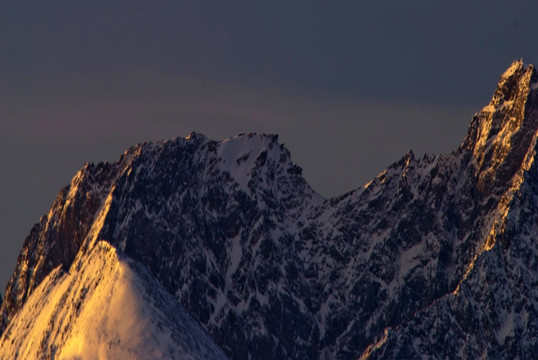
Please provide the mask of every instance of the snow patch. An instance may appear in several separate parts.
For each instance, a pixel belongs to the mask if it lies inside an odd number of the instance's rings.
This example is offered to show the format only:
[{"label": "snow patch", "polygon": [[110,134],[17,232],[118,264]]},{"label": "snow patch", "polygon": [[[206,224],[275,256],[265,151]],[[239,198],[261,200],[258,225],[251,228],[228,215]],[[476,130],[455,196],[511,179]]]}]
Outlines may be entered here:
[{"label": "snow patch", "polygon": [[221,160],[220,166],[221,170],[228,172],[233,179],[238,183],[241,189],[248,192],[248,182],[251,176],[251,171],[254,166],[256,160],[261,153],[269,148],[269,144],[273,141],[273,138],[266,135],[247,134],[249,135],[241,135],[228,139],[222,141],[218,146],[217,155]]},{"label": "snow patch", "polygon": [[241,260],[242,254],[242,247],[240,241],[240,236],[238,235],[231,240],[230,251],[230,262],[228,267],[227,276],[227,280],[231,285],[231,278],[233,274],[239,266]]},{"label": "snow patch", "polygon": [[506,317],[504,322],[501,327],[497,333],[497,340],[499,344],[504,345],[505,342],[507,337],[513,337],[514,335],[514,313],[510,312]]}]

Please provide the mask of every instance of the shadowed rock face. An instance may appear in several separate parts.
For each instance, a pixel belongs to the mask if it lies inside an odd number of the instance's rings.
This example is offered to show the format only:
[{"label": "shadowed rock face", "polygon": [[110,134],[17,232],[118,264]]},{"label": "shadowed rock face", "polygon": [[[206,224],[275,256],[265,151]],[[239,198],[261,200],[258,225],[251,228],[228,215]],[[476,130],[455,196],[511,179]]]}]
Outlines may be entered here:
[{"label": "shadowed rock face", "polygon": [[164,142],[142,144],[128,150],[115,164],[86,165],[59,195],[48,214],[41,219],[26,240],[2,305],[2,330],[45,276],[60,265],[68,271],[77,253],[90,251],[99,239],[105,239],[139,262],[195,317],[227,354],[233,359],[312,358],[353,359],[359,357],[389,358],[430,356],[506,358],[536,350],[532,339],[537,338],[537,254],[535,242],[538,186],[534,162],[537,128],[536,71],[518,60],[503,74],[490,104],[474,116],[462,146],[451,154],[427,155],[418,160],[411,151],[362,188],[328,200],[316,194],[301,176],[301,168],[291,162],[289,153],[274,136],[246,134],[216,143],[199,134]]}]

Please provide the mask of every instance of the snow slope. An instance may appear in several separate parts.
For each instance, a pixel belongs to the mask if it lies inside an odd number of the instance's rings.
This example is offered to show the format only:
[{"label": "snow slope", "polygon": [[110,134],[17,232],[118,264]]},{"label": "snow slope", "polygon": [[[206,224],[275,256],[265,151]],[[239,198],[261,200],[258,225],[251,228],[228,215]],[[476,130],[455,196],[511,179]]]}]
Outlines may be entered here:
[{"label": "snow slope", "polygon": [[99,241],[89,254],[80,254],[67,272],[59,267],[50,273],[35,290],[22,308],[13,319],[0,340],[0,359],[193,359],[226,359],[225,355],[200,327],[170,295],[164,291],[146,270],[105,241]]}]

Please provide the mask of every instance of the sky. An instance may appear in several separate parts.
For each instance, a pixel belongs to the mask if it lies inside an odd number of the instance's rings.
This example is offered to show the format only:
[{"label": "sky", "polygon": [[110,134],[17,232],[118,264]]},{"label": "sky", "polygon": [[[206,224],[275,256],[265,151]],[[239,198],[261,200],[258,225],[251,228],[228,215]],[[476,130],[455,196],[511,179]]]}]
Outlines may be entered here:
[{"label": "sky", "polygon": [[124,150],[139,142],[185,136],[194,130],[219,141],[242,132],[277,133],[313,188],[326,197],[336,196],[363,185],[412,148],[416,155],[454,151],[462,142],[472,115],[488,103],[499,77],[512,61],[522,58],[529,63],[538,62],[538,49],[536,45],[538,1],[299,1],[234,1],[54,0],[1,0],[0,5],[0,200],[0,293],[13,271],[24,240],[38,219],[47,212],[57,193],[86,162],[115,161]]}]

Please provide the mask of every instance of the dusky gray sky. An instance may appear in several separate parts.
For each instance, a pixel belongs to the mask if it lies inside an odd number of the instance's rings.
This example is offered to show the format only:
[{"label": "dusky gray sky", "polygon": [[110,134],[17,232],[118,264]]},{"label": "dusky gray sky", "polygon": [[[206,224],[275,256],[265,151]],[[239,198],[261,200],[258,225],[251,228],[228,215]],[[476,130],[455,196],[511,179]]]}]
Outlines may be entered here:
[{"label": "dusky gray sky", "polygon": [[313,188],[328,198],[361,186],[412,148],[416,154],[448,152],[458,147],[465,135],[471,116],[488,102],[500,75],[512,61],[521,58],[530,63],[538,61],[536,1],[283,1],[231,1],[57,0],[48,2],[36,0],[5,0],[0,2],[0,200],[0,292],[11,275],[23,242],[35,222],[47,212],[56,195],[84,163],[117,159],[127,147],[142,141],[185,136],[193,130],[219,140],[244,132],[278,133]]}]

